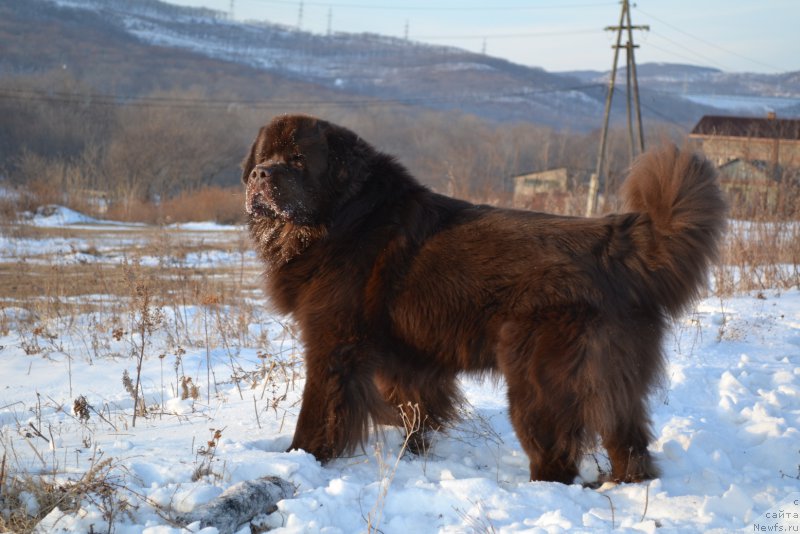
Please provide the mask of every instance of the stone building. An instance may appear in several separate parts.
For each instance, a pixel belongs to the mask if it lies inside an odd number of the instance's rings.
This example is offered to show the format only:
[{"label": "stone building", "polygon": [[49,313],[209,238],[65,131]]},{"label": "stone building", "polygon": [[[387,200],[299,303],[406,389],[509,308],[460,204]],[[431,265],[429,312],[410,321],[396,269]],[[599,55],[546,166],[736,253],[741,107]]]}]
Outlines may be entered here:
[{"label": "stone building", "polygon": [[744,215],[767,212],[788,215],[796,215],[800,209],[797,205],[800,200],[800,119],[788,119],[778,118],[772,113],[762,118],[718,116],[704,116],[693,129],[689,137],[697,143],[705,155],[717,165],[720,171],[721,186],[727,192],[735,214]]},{"label": "stone building", "polygon": [[748,161],[763,161],[773,165],[784,167],[800,167],[800,119],[790,119],[778,118],[771,112],[766,118],[704,115],[688,136],[699,143],[704,153],[719,166],[736,159]]}]

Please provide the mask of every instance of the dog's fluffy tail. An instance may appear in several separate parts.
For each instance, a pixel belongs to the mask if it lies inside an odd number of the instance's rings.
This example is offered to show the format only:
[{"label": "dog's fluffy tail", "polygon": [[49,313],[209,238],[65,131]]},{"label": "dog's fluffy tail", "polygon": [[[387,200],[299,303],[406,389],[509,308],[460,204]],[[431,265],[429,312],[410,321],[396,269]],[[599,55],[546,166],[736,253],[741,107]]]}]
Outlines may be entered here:
[{"label": "dog's fluffy tail", "polygon": [[637,251],[647,273],[639,273],[647,287],[646,292],[671,315],[679,314],[689,304],[706,282],[708,268],[717,258],[720,240],[726,224],[727,205],[718,184],[716,170],[708,160],[688,150],[680,150],[672,145],[643,154],[635,163],[622,189],[626,211],[640,213],[633,232]]}]

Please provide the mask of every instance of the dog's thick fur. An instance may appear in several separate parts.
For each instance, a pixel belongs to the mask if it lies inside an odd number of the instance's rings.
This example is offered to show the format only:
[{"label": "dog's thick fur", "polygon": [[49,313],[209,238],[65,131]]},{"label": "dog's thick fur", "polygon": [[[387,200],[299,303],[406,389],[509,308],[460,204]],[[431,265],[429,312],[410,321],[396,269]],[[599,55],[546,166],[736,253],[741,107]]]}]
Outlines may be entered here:
[{"label": "dog's thick fur", "polygon": [[[530,479],[572,483],[582,451],[599,436],[610,455],[613,481],[638,481],[658,475],[647,448],[652,438],[646,399],[663,371],[662,339],[669,319],[682,312],[705,282],[707,268],[716,256],[726,211],[713,168],[706,160],[671,146],[647,153],[636,162],[623,188],[625,213],[596,218],[577,218],[475,205],[431,192],[411,177],[404,167],[343,127],[307,116],[280,116],[261,129],[243,166],[250,233],[266,266],[267,293],[279,311],[292,315],[301,326],[308,376],[291,449],[306,449],[322,462],[352,450],[366,439],[370,424],[400,424],[399,405],[417,404],[427,428],[439,427],[455,417],[460,396],[456,380],[458,372],[499,372],[507,381],[511,420],[530,461]],[[424,446],[424,431],[417,431],[411,444]]]}]

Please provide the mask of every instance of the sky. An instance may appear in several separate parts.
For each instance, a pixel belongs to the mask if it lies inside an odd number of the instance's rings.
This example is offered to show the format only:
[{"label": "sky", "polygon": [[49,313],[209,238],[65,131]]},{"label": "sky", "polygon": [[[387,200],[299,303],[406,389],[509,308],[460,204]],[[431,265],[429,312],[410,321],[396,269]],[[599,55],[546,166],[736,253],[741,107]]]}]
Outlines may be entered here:
[{"label": "sky", "polygon": [[[314,33],[341,32],[371,32],[435,44],[450,45],[503,58],[526,66],[541,67],[549,71],[587,70],[606,70],[611,69],[616,33],[604,28],[619,25],[622,4],[613,0],[302,0],[167,0],[174,4],[206,7],[232,13],[235,19],[263,21],[297,27]],[[638,0],[631,8],[632,26],[649,26],[649,30],[637,29],[632,33],[637,63],[652,62],[683,63],[711,67],[730,72],[778,73],[800,70],[800,0]]]}]

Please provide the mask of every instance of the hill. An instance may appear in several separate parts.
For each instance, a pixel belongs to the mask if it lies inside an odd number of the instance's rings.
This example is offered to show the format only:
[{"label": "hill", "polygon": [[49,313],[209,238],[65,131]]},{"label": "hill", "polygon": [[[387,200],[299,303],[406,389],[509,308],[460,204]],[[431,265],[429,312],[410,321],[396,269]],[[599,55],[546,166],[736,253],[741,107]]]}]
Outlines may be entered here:
[{"label": "hill", "polygon": [[[754,114],[760,115],[772,110],[784,116],[800,116],[800,72],[792,72],[775,74],[737,73],[724,72],[718,69],[691,65],[663,63],[646,63],[637,66],[637,76],[640,88],[644,95],[653,95],[657,98],[669,97],[699,104],[731,113]],[[587,71],[566,72],[562,74],[576,78],[586,84],[599,83],[609,78],[609,71]],[[618,73],[618,80],[624,80],[626,76],[626,68],[622,67]]]},{"label": "hill", "polygon": [[[237,98],[266,100],[289,95],[297,102],[378,99],[390,104],[464,112],[495,121],[522,121],[581,131],[597,128],[601,121],[608,74],[600,71],[554,73],[451,47],[429,45],[371,34],[345,34],[319,35],[269,23],[230,21],[224,12],[180,7],[153,0],[132,3],[121,0],[31,0],[27,2],[0,1],[0,42],[7,51],[0,60],[0,74],[42,71],[61,66],[100,91],[133,96],[165,86],[202,86],[208,93]],[[646,121],[668,121],[688,128],[703,114],[715,111],[710,102],[684,96],[711,94],[786,97],[800,97],[800,74],[773,75],[729,74],[706,68],[664,64],[648,64],[638,68]],[[615,117],[624,116],[621,93],[616,100]]]}]

